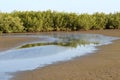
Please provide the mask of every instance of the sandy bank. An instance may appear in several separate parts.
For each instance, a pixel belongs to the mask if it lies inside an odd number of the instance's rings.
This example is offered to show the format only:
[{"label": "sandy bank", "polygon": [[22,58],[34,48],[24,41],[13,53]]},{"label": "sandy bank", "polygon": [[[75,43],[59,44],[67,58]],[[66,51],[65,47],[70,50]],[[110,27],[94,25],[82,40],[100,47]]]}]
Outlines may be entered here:
[{"label": "sandy bank", "polygon": [[16,47],[26,42],[29,42],[41,40],[37,38],[25,37],[10,37],[0,36],[0,51],[3,51],[11,49]]}]

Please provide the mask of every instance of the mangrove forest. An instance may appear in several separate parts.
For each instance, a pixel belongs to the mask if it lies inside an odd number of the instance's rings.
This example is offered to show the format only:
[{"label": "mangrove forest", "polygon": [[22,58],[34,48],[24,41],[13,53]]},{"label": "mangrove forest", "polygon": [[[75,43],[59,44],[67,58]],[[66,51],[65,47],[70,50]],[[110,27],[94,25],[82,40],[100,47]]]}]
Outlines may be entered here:
[{"label": "mangrove forest", "polygon": [[60,12],[48,10],[46,11],[14,11],[10,13],[0,12],[0,33],[10,33],[27,32],[40,32],[57,31],[71,31],[88,30],[93,30],[110,29],[120,29],[120,12],[106,14],[104,13],[99,13],[97,12],[93,14],[86,14],[88,13],[80,14],[74,13]]}]

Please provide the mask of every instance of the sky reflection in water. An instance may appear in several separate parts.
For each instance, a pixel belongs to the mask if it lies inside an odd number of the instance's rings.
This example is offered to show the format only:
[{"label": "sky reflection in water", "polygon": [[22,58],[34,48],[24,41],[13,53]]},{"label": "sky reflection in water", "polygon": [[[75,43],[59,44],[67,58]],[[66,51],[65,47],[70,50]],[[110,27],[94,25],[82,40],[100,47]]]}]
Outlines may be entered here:
[{"label": "sky reflection in water", "polygon": [[[33,37],[46,37],[46,40],[41,41],[27,44],[21,46],[15,49],[6,51],[0,53],[0,80],[8,80],[8,74],[7,76],[6,72],[11,72],[22,71],[31,70],[35,69],[39,67],[43,67],[47,65],[51,64],[58,61],[64,61],[72,59],[75,57],[80,56],[87,54],[92,53],[96,50],[95,46],[98,46],[108,44],[112,42],[110,41],[117,39],[115,38],[101,35],[93,34],[69,34],[64,33],[60,34],[55,34],[47,35],[49,34],[39,35],[29,35],[30,38],[30,36]],[[25,34],[24,36],[26,36]]]}]

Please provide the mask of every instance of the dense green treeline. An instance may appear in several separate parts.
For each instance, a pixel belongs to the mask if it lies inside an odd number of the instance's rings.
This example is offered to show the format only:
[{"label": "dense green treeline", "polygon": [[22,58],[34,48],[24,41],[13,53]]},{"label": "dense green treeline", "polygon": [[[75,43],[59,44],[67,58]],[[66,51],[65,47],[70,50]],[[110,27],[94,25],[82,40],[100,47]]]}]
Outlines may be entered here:
[{"label": "dense green treeline", "polygon": [[54,31],[74,31],[83,30],[98,29],[96,30],[103,29],[120,29],[120,14],[119,12],[112,14],[113,13],[108,14],[102,13],[86,14],[88,13],[82,14],[71,13],[59,12],[53,11],[47,10],[49,11],[22,11],[24,12],[19,11],[15,11],[11,13],[0,13],[0,33],[4,33],[19,32],[37,32]]}]

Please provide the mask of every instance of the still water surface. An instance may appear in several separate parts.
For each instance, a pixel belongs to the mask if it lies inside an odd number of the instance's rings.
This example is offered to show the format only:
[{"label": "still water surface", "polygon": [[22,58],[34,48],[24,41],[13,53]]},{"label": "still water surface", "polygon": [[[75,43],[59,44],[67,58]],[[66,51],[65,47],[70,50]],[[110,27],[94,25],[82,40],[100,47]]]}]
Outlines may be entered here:
[{"label": "still water surface", "polygon": [[24,44],[19,46],[18,47],[11,50],[6,51],[2,52],[0,52],[0,80],[9,80],[12,76],[11,77],[8,73],[20,71],[32,70],[37,68],[39,67],[43,67],[47,65],[52,64],[59,61],[63,61],[70,60],[76,57],[92,53],[96,50],[96,46],[99,46],[109,44],[111,43],[111,41],[116,39],[118,38],[111,37],[95,34],[86,34],[64,33],[58,34],[52,33],[54,34],[46,34],[28,35],[13,35],[11,36],[18,37],[23,37],[23,36],[27,37],[31,37],[44,38],[43,40],[35,42],[27,43]]}]

